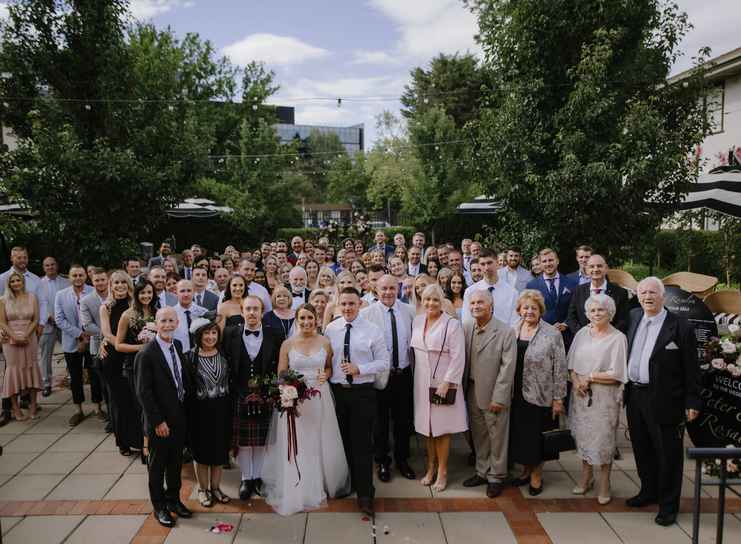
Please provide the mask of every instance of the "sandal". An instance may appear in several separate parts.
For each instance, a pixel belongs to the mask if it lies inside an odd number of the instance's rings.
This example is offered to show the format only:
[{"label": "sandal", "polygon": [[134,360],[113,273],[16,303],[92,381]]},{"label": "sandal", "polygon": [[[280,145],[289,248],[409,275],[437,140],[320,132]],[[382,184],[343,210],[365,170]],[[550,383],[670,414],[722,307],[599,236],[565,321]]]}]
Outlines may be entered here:
[{"label": "sandal", "polygon": [[208,490],[199,489],[197,494],[199,503],[204,507],[213,507],[213,500],[211,494]]},{"label": "sandal", "polygon": [[223,493],[219,488],[214,488],[216,489],[211,489],[210,493],[215,500],[223,504],[230,502],[230,497]]},{"label": "sandal", "polygon": [[119,448],[119,453],[123,456],[131,456],[132,454],[132,452],[130,448]]},{"label": "sandal", "polygon": [[26,415],[20,410],[13,412],[13,418],[17,421],[24,421],[28,419]]}]

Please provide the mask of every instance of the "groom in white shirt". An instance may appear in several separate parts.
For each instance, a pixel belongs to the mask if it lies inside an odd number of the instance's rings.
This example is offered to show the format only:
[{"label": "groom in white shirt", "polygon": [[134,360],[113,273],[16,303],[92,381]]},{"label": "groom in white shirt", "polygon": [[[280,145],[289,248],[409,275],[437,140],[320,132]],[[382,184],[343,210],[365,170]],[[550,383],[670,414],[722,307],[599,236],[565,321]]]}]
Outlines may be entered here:
[{"label": "groom in white shirt", "polygon": [[351,287],[341,291],[338,302],[342,316],[328,325],[325,334],[330,340],[333,351],[331,384],[335,400],[336,413],[351,474],[351,483],[357,493],[359,509],[368,515],[374,515],[373,456],[373,432],[377,403],[374,382],[376,375],[389,370],[389,356],[383,332],[380,328],[359,315],[361,301],[357,291]]}]

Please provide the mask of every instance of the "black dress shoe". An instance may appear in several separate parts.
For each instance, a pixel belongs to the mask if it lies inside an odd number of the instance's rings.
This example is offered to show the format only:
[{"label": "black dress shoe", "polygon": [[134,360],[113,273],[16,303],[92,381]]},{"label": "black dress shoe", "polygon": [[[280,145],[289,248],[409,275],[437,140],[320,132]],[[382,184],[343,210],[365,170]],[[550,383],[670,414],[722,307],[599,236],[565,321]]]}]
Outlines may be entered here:
[{"label": "black dress shoe", "polygon": [[397,463],[397,468],[400,474],[405,478],[411,480],[416,480],[416,474],[412,468],[406,462]]},{"label": "black dress shoe", "polygon": [[481,477],[477,473],[475,475],[471,477],[464,481],[462,485],[465,487],[475,487],[489,483],[486,479]]},{"label": "black dress shoe", "polygon": [[159,509],[154,512],[154,516],[157,521],[162,525],[169,528],[174,527],[175,523],[175,519],[171,515],[169,511],[165,509]]},{"label": "black dress shoe", "polygon": [[648,497],[639,494],[626,500],[626,505],[630,507],[637,508],[658,503],[657,502],[657,499],[652,497]]},{"label": "black dress shoe", "polygon": [[44,388],[42,394],[43,397],[47,397],[51,395],[52,394],[52,390],[51,386],[48,386]]},{"label": "black dress shoe", "polygon": [[373,499],[369,497],[358,497],[357,502],[359,509],[364,513],[369,516],[373,516],[375,511],[374,510],[374,506]]},{"label": "black dress shoe", "polygon": [[254,492],[253,481],[251,480],[242,480],[240,485],[239,492],[239,498],[244,501],[249,500]]},{"label": "black dress shoe", "polygon": [[536,496],[540,495],[543,491],[544,487],[542,481],[540,487],[535,487],[531,485],[529,485],[528,490],[529,495],[532,496]]},{"label": "black dress shoe", "polygon": [[388,464],[380,464],[378,467],[378,477],[381,482],[389,482],[391,478],[391,473],[390,468]]},{"label": "black dress shoe", "polygon": [[191,518],[193,514],[192,511],[187,508],[181,501],[178,501],[169,505],[168,504],[168,509],[176,514],[180,518]]},{"label": "black dress shoe", "polygon": [[257,478],[252,481],[253,485],[253,492],[259,496],[263,496],[262,493],[263,482],[261,478]]},{"label": "black dress shoe", "polygon": [[662,526],[670,526],[676,523],[677,517],[677,513],[660,513],[655,517],[655,523]]},{"label": "black dress shoe", "polygon": [[494,498],[498,497],[502,493],[503,489],[503,485],[498,482],[491,482],[487,484],[487,497]]}]

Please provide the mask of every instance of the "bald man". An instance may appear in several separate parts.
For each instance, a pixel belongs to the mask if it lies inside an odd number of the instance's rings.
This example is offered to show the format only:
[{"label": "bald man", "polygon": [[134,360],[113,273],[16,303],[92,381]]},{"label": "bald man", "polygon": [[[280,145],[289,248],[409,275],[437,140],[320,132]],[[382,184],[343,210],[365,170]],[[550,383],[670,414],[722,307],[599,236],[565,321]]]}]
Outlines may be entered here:
[{"label": "bald man", "polygon": [[626,334],[629,309],[629,298],[627,290],[614,283],[609,282],[607,276],[608,266],[603,256],[594,253],[587,261],[585,269],[590,278],[590,282],[579,285],[572,296],[568,312],[566,323],[572,333],[576,334],[581,328],[589,323],[584,305],[590,296],[598,294],[605,294],[611,297],[615,303],[616,312],[610,323],[616,328]]},{"label": "bald man", "polygon": [[[148,344],[135,356],[135,393],[142,407],[145,431],[149,439],[149,492],[156,520],[165,527],[172,527],[175,523],[171,513],[176,513],[179,518],[189,518],[193,514],[180,500],[182,458],[187,429],[185,402],[187,395],[194,390],[189,363],[183,353],[181,343],[173,337],[178,325],[178,315],[173,307],[158,309],[155,322],[157,331],[156,339]],[[166,480],[168,489],[163,488]]]}]

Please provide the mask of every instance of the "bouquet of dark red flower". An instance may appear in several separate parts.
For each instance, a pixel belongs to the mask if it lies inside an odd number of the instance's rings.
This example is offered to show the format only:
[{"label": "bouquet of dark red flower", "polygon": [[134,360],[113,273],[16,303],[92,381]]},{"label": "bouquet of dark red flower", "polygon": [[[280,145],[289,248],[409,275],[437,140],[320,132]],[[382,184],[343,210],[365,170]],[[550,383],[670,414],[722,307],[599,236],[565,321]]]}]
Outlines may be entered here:
[{"label": "bouquet of dark red flower", "polygon": [[300,416],[298,406],[306,400],[322,394],[318,389],[308,386],[302,374],[290,369],[274,377],[268,388],[266,401],[271,402],[281,417],[287,416],[288,448],[288,461],[294,461],[297,469],[298,477],[297,485],[301,478],[300,470],[296,458],[297,450],[296,417]]}]

